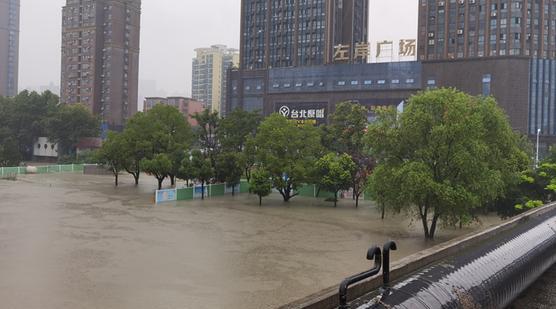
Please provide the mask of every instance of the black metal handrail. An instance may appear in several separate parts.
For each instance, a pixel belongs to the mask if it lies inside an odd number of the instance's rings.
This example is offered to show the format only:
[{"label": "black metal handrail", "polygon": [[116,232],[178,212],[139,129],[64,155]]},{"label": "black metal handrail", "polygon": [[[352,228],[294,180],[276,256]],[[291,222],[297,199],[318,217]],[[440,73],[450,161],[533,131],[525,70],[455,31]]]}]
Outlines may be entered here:
[{"label": "black metal handrail", "polygon": [[381,260],[382,262],[381,250],[379,247],[373,246],[368,250],[367,255],[367,260],[374,260],[374,267],[368,271],[346,278],[341,284],[339,290],[339,297],[340,309],[349,309],[349,306],[347,304],[347,293],[349,286],[353,284],[361,281],[371,277],[379,273],[381,269]]},{"label": "black metal handrail", "polygon": [[389,241],[383,245],[383,287],[386,291],[390,286],[390,251],[393,250],[397,250],[397,246],[395,242],[393,241]]}]

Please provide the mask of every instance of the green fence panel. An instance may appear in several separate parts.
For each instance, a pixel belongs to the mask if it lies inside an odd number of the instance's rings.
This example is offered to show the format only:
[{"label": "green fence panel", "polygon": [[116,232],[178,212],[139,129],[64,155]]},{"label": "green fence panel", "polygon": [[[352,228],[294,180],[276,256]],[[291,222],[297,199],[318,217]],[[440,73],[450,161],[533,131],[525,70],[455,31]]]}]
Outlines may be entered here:
[{"label": "green fence panel", "polygon": [[240,184],[240,193],[249,193],[250,185],[247,181],[242,181]]},{"label": "green fence panel", "polygon": [[177,200],[180,201],[189,200],[193,200],[193,188],[185,188],[181,189],[178,189],[177,192]]},{"label": "green fence panel", "polygon": [[4,173],[2,174],[7,175],[11,175],[18,174],[19,172],[19,168],[17,167],[4,167]]},{"label": "green fence panel", "polygon": [[48,173],[48,167],[46,166],[41,166],[37,167],[37,173],[39,174],[43,174]]},{"label": "green fence panel", "polygon": [[300,197],[315,197],[315,185],[305,185],[300,188],[299,187],[297,191]]},{"label": "green fence panel", "polygon": [[73,166],[71,165],[62,165],[61,168],[61,172],[73,172]]},{"label": "green fence panel", "polygon": [[48,168],[47,171],[49,173],[56,173],[60,172],[60,167],[57,165],[51,165],[46,168]]},{"label": "green fence panel", "polygon": [[215,184],[217,185],[212,185],[210,189],[210,195],[211,197],[224,196],[226,187],[225,184]]},{"label": "green fence panel", "polygon": [[73,167],[73,171],[76,172],[83,172],[84,170],[84,165],[82,164],[75,164]]}]

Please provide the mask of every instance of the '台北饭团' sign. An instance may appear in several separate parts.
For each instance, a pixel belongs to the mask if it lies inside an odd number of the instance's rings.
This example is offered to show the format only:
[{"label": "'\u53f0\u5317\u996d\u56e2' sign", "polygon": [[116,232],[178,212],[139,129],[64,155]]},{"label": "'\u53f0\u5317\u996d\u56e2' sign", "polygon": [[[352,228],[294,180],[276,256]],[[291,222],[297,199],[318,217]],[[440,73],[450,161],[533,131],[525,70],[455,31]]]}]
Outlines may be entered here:
[{"label": "'\u53f0\u5317\u996d\u56e2' sign", "polygon": [[299,124],[305,124],[318,125],[326,123],[328,110],[326,103],[287,103],[282,104],[280,103],[275,106],[275,111],[286,118],[295,121]]}]

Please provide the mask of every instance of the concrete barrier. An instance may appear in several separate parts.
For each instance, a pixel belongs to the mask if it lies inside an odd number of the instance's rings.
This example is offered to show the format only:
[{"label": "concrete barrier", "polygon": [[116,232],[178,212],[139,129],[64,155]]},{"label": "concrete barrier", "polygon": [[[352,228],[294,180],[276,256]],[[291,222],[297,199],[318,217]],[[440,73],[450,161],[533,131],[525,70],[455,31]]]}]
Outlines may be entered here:
[{"label": "concrete barrier", "polygon": [[[439,261],[496,236],[515,227],[521,223],[529,220],[530,218],[540,216],[552,210],[556,209],[556,203],[555,203],[528,212],[511,219],[504,223],[481,232],[457,238],[453,240],[436,246],[409,256],[394,263],[390,273],[391,280],[394,281],[407,276],[435,262]],[[339,304],[338,285],[336,285],[304,298],[279,308],[283,309],[329,309],[336,308]],[[350,301],[358,298],[381,287],[382,283],[382,274],[373,277],[368,280],[355,285],[349,289],[348,293]],[[338,283],[343,279],[339,278]]]}]

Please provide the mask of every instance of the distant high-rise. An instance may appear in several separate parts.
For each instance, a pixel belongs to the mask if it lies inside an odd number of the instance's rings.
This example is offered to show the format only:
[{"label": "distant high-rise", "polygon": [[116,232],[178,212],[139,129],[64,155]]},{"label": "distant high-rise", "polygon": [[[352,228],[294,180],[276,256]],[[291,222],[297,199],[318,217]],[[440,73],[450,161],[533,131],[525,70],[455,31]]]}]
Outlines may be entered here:
[{"label": "distant high-rise", "polygon": [[157,105],[160,104],[165,105],[172,106],[179,110],[184,116],[191,126],[197,126],[197,121],[193,117],[196,113],[201,113],[204,109],[203,103],[190,98],[180,97],[170,97],[166,98],[158,97],[146,97],[144,101],[143,107],[143,111],[147,112]]},{"label": "distant high-rise", "polygon": [[455,1],[420,0],[419,9],[419,45],[418,52],[420,60],[460,59],[465,58],[507,56],[521,56],[550,59],[556,59],[556,3],[552,0],[459,0]]},{"label": "distant high-rise", "polygon": [[63,8],[62,43],[61,102],[67,104],[83,103],[89,107],[94,114],[100,115],[102,120],[113,129],[121,129],[127,119],[137,112],[138,80],[140,35],[141,0],[67,0],[66,6]]},{"label": "distant high-rise", "polygon": [[17,95],[18,89],[18,69],[19,47],[20,11],[20,0],[0,0],[0,96],[13,96]]},{"label": "distant high-rise", "polygon": [[192,68],[192,95],[193,99],[204,102],[207,109],[221,113],[223,112],[223,107],[225,99],[226,90],[227,72],[228,68],[239,65],[239,55],[237,50],[228,48],[223,45],[214,45],[209,48],[200,48],[195,50],[197,56],[193,59]]},{"label": "distant high-rise", "polygon": [[369,0],[310,0],[302,1],[280,0],[242,0],[241,15],[241,68],[248,70],[264,69],[272,67],[291,67],[328,64],[338,60],[335,48],[340,45],[344,46],[341,56],[343,62],[366,62],[367,57],[354,57],[357,44],[368,44],[368,22]]}]

